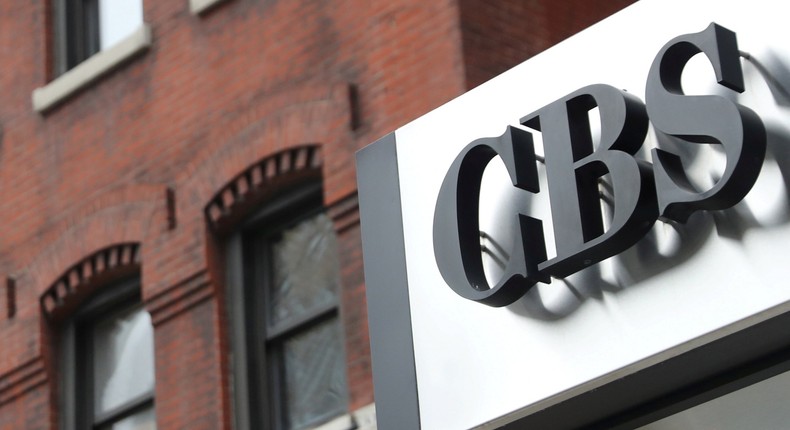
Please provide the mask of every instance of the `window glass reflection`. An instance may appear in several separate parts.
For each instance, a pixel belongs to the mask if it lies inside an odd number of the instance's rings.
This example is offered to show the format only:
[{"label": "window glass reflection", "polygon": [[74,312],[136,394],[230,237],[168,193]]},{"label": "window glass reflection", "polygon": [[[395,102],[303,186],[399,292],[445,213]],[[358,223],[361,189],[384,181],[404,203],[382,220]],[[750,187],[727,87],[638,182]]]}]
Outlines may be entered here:
[{"label": "window glass reflection", "polygon": [[286,411],[288,428],[301,429],[321,419],[342,411],[345,404],[345,370],[342,354],[342,343],[340,337],[338,318],[332,318],[284,341],[284,353]]},{"label": "window glass reflection", "polygon": [[103,50],[113,46],[140,28],[143,22],[143,5],[141,0],[99,0],[99,33],[100,49]]},{"label": "window glass reflection", "polygon": [[154,368],[153,329],[150,316],[141,306],[135,306],[100,320],[93,328],[92,344],[94,397],[94,410],[97,415],[122,405],[132,399],[150,392],[154,390]]},{"label": "window glass reflection", "polygon": [[332,222],[326,214],[321,213],[281,232],[277,239],[272,243],[273,277],[272,286],[270,290],[269,319],[272,326],[319,307],[334,303],[339,273],[334,232]]}]

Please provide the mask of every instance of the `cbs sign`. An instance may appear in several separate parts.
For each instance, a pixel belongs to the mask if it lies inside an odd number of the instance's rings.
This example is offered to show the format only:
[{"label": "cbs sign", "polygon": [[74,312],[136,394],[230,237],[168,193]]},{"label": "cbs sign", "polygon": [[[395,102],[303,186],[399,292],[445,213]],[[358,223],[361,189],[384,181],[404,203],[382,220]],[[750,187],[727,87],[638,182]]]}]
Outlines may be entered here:
[{"label": "cbs sign", "polygon": [[[483,173],[489,162],[497,155],[503,161],[514,187],[533,193],[539,193],[537,162],[531,133],[511,126],[499,137],[477,139],[466,146],[455,159],[445,177],[438,196],[433,224],[434,252],[438,268],[447,284],[460,296],[492,306],[505,306],[517,300],[538,282],[549,283],[551,277],[562,278],[623,251],[636,243],[647,233],[658,218],[684,223],[694,211],[727,209],[742,200],[756,182],[766,153],[766,132],[762,121],[755,112],[720,95],[684,95],[680,80],[686,63],[696,54],[703,53],[711,64],[719,84],[738,92],[744,92],[744,80],[735,32],[713,23],[700,33],[681,35],[668,42],[657,54],[648,73],[644,102],[629,93],[605,84],[589,85],[521,118],[521,125],[542,133],[550,204],[555,235],[556,257],[548,259],[541,220],[517,213],[520,237],[496,285],[490,285],[484,273],[479,240],[479,202]],[[710,189],[697,189],[686,176],[681,156],[661,149],[653,149],[653,164],[635,156],[645,141],[650,121],[657,133],[672,136],[690,144],[718,144],[726,156],[724,172]],[[613,195],[613,208],[608,229],[604,229],[597,179],[609,174]],[[600,143],[595,149],[591,137],[588,111],[597,106],[602,124]]]}]

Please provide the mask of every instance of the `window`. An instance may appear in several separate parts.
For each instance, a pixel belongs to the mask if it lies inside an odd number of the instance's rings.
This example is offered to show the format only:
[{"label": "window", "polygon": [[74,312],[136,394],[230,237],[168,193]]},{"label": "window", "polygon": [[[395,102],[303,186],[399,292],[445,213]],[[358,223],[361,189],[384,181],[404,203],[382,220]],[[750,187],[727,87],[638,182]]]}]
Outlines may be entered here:
[{"label": "window", "polygon": [[152,43],[151,27],[143,22],[143,0],[53,0],[52,74],[54,78],[47,84],[34,90],[32,94],[32,102],[34,110],[43,114],[120,65],[148,49]]},{"label": "window", "polygon": [[127,430],[152,430],[156,428],[154,410],[154,371],[153,330],[149,314],[145,311],[140,301],[139,282],[133,279],[110,288],[105,287],[81,306],[65,327],[62,338],[62,409],[64,429]]},{"label": "window", "polygon": [[[302,429],[318,425],[346,412],[346,389],[345,364],[338,306],[339,273],[333,224],[321,208],[320,186],[304,188],[272,202],[230,241],[229,254],[230,271],[242,276],[231,276],[230,284],[239,286],[229,293],[230,316],[234,324],[234,388],[236,400],[236,429]],[[239,316],[235,309],[243,309],[243,316]]]},{"label": "window", "polygon": [[55,74],[59,75],[71,69],[99,51],[108,49],[131,35],[143,25],[143,9],[141,0],[55,0],[54,6],[56,18],[55,41],[56,48],[55,57]]}]

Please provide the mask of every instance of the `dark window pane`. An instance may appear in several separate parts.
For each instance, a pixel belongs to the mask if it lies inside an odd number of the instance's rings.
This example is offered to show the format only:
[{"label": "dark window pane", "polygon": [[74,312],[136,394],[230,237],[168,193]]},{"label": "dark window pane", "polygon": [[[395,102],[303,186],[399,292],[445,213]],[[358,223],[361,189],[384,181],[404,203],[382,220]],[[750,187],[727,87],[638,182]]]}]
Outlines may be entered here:
[{"label": "dark window pane", "polygon": [[156,426],[154,408],[150,407],[133,415],[120,420],[112,424],[102,427],[102,430],[156,430]]},{"label": "dark window pane", "polygon": [[154,383],[153,329],[149,314],[139,305],[113,314],[97,322],[92,331],[92,357],[94,368],[93,382],[94,386],[94,412],[99,414],[121,405],[136,397],[153,391]]},{"label": "dark window pane", "polygon": [[269,322],[272,327],[295,316],[301,315],[310,310],[335,303],[336,289],[339,277],[333,226],[328,216],[322,213],[306,220],[284,231],[272,244],[273,276],[269,304]]},{"label": "dark window pane", "polygon": [[345,403],[346,382],[339,322],[338,318],[331,318],[297,334],[284,341],[283,350],[285,382],[285,413],[289,429],[300,429],[343,411]]}]

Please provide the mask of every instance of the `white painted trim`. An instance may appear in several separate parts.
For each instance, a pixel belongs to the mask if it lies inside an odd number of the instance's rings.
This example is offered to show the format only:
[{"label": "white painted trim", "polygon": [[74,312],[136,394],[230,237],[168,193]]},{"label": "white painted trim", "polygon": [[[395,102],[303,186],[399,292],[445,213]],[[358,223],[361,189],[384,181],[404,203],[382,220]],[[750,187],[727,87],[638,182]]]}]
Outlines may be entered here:
[{"label": "white painted trim", "polygon": [[316,427],[312,430],[377,430],[375,410],[375,403],[370,404],[358,409],[350,414],[344,414],[330,421]]},{"label": "white painted trim", "polygon": [[339,416],[330,421],[313,428],[313,430],[349,430],[355,428],[354,423],[350,414],[345,414],[340,416]]},{"label": "white painted trim", "polygon": [[207,11],[214,6],[227,0],[189,0],[190,12],[195,15],[199,15]]},{"label": "white painted trim", "polygon": [[353,413],[354,420],[358,430],[377,430],[376,411],[375,406],[375,402],[368,405],[358,409],[355,411]]},{"label": "white painted trim", "polygon": [[41,114],[97,79],[126,60],[150,47],[152,40],[152,32],[149,24],[143,24],[140,28],[119,43],[92,56],[44,86],[35,89],[32,94],[33,109]]}]

